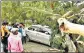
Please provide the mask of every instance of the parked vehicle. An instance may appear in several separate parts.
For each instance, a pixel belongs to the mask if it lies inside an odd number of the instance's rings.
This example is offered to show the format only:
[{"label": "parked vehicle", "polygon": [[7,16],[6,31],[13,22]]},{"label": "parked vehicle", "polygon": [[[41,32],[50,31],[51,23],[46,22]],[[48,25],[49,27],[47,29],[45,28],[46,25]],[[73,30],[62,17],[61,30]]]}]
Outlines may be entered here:
[{"label": "parked vehicle", "polygon": [[26,34],[28,38],[27,37],[27,41],[31,40],[42,43],[49,45],[52,43],[50,43],[51,33],[52,33],[50,28],[48,27],[47,27],[40,25],[33,25],[28,28],[26,28]]}]

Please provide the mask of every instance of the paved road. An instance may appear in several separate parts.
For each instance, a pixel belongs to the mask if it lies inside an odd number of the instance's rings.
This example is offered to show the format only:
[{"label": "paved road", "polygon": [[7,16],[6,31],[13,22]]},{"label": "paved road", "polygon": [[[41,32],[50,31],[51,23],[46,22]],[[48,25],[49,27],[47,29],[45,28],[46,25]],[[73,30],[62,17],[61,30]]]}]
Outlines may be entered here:
[{"label": "paved road", "polygon": [[46,45],[34,42],[28,42],[25,44],[24,45],[25,52],[47,52],[49,48],[52,48]]}]

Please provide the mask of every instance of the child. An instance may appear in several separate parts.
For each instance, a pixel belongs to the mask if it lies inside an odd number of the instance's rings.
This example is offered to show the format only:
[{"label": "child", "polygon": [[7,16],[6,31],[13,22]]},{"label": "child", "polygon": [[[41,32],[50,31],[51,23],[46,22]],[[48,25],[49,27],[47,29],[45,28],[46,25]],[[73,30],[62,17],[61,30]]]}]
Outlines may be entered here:
[{"label": "child", "polygon": [[23,52],[23,48],[21,39],[18,35],[18,29],[16,28],[12,28],[11,32],[12,30],[12,32],[8,38],[8,51],[11,52]]}]

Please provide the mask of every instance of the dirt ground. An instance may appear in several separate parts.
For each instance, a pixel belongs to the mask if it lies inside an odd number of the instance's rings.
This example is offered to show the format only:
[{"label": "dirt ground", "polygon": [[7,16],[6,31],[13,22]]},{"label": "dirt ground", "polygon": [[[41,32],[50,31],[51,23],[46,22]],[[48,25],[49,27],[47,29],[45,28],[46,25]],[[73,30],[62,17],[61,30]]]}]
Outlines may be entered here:
[{"label": "dirt ground", "polygon": [[27,43],[23,45],[25,53],[26,52],[48,52],[48,49],[52,48],[48,46],[40,43],[32,42],[27,42]]}]

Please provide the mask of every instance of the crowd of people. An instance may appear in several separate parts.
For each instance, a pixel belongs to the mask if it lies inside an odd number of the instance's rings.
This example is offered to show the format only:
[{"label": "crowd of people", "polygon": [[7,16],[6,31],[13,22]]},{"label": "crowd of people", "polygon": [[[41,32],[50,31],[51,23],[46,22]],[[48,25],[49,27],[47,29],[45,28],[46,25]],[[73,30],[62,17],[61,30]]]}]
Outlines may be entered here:
[{"label": "crowd of people", "polygon": [[25,29],[25,25],[22,23],[16,23],[10,24],[6,21],[5,20],[2,24],[1,29],[1,52],[6,52],[4,53],[13,52],[23,52],[24,51],[23,46],[23,44],[26,44],[26,38]]}]

